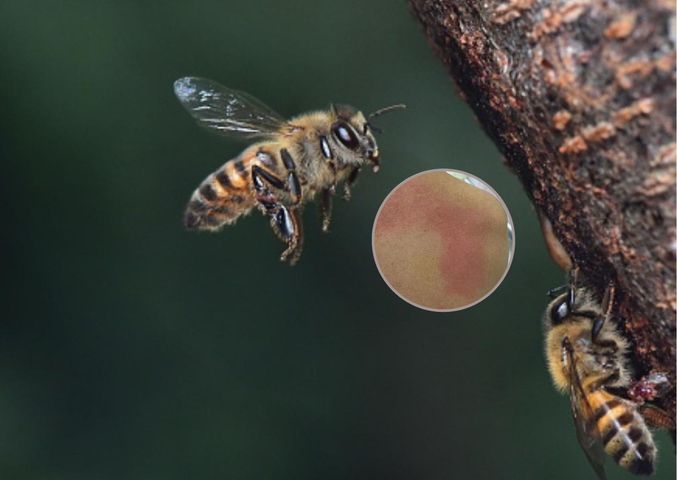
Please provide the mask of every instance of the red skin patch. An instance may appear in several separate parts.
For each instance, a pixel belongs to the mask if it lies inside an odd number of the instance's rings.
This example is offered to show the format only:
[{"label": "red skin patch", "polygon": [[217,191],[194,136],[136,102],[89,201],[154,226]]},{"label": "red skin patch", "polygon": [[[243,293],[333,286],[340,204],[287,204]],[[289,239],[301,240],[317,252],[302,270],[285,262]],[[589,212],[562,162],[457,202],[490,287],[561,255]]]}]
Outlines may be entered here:
[{"label": "red skin patch", "polygon": [[[414,178],[396,189],[387,200],[380,211],[375,232],[376,238],[382,238],[402,232],[435,232],[439,237],[443,246],[440,258],[436,259],[441,277],[440,283],[445,293],[456,298],[461,297],[472,303],[486,294],[499,279],[491,279],[492,273],[489,263],[492,259],[487,255],[488,243],[496,240],[496,214],[487,215],[487,201],[497,203],[496,199],[488,193],[467,185],[443,172],[431,172]],[[454,187],[439,188],[441,182],[459,182],[459,194],[454,194]],[[411,281],[415,281],[420,272],[411,272]],[[468,190],[477,190],[471,195],[465,195]],[[415,251],[401,253],[415,255]]]}]

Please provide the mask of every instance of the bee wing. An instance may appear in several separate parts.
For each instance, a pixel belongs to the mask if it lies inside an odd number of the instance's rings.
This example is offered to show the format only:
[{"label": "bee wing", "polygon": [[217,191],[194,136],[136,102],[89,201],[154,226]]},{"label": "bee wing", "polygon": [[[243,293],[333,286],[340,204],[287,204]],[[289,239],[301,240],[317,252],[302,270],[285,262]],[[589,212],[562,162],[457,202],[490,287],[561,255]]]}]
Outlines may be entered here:
[{"label": "bee wing", "polygon": [[242,92],[228,88],[216,82],[207,79],[195,77],[184,77],[174,81],[174,92],[181,103],[186,109],[201,125],[227,136],[256,137],[264,137],[274,135],[285,122],[282,117],[262,102],[252,96]]},{"label": "bee wing", "polygon": [[577,439],[583,450],[587,459],[600,480],[606,480],[605,470],[603,465],[605,456],[601,437],[594,421],[594,413],[584,393],[578,372],[575,355],[571,349],[565,347],[564,352],[569,373],[570,399],[573,418],[576,430]]}]

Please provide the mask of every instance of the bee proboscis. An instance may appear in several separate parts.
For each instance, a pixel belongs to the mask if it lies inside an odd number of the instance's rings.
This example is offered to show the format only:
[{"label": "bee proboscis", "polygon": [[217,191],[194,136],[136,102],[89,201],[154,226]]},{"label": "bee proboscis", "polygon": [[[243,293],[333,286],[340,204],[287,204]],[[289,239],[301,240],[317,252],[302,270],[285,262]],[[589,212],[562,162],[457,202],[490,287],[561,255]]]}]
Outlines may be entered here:
[{"label": "bee proboscis", "polygon": [[649,476],[655,469],[656,449],[652,435],[639,409],[639,405],[625,394],[632,381],[627,358],[629,345],[610,319],[615,289],[613,285],[609,287],[602,302],[598,302],[586,288],[574,285],[569,285],[552,291],[554,299],[549,305],[545,316],[546,336],[545,349],[549,370],[556,388],[569,393],[572,412],[578,439],[588,460],[601,480],[606,478],[603,466],[604,454],[611,456],[618,465],[635,474]]},{"label": "bee proboscis", "polygon": [[188,229],[216,231],[257,207],[269,219],[271,227],[276,236],[287,245],[280,259],[293,265],[298,261],[303,247],[303,233],[300,210],[304,202],[319,194],[321,198],[322,230],[328,232],[331,220],[332,198],[338,184],[344,183],[344,196],[347,200],[361,167],[370,164],[375,172],[379,167],[379,151],[373,133],[377,129],[369,122],[375,116],[405,105],[395,105],[378,110],[365,117],[361,111],[346,105],[331,105],[330,110],[307,113],[286,120],[262,102],[246,93],[228,88],[210,80],[194,77],[184,77],[174,83],[175,94],[186,109],[200,124],[223,135],[259,140],[208,176],[193,193],[184,216],[184,224]]}]

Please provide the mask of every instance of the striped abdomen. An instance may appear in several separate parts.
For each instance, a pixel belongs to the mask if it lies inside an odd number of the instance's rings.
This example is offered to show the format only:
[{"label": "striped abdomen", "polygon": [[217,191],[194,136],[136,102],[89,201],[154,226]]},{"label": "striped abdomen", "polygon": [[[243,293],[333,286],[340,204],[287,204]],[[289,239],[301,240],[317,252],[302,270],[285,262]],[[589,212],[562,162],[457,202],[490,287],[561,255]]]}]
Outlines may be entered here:
[{"label": "striped abdomen", "polygon": [[[207,177],[193,193],[186,209],[184,217],[184,224],[187,229],[194,230],[217,230],[225,225],[232,223],[240,216],[249,212],[253,207],[255,203],[251,188],[251,167],[260,161],[257,155],[257,149],[250,147],[237,157],[227,162],[221,167]],[[260,150],[258,156],[262,156]]]},{"label": "striped abdomen", "polygon": [[635,474],[648,475],[653,472],[655,459],[655,447],[652,436],[645,423],[633,404],[628,401],[610,394],[602,389],[589,393],[587,398],[592,408],[595,422],[601,437],[605,452],[609,455],[622,467]]}]

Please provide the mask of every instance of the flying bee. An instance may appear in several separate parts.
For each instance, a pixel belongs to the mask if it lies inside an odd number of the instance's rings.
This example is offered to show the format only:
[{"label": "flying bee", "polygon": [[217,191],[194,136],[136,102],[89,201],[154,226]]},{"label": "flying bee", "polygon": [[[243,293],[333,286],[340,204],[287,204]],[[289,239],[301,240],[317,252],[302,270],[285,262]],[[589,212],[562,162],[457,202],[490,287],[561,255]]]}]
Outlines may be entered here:
[{"label": "flying bee", "polygon": [[610,456],[622,467],[635,474],[650,475],[654,469],[656,450],[652,435],[638,409],[638,404],[623,396],[632,381],[627,358],[629,344],[609,319],[615,290],[613,285],[609,287],[602,302],[596,301],[588,289],[571,284],[551,291],[552,301],[547,308],[545,316],[545,353],[549,370],[556,388],[569,393],[571,406],[578,439],[588,460],[600,479],[606,479],[603,465],[604,453]]},{"label": "flying bee", "polygon": [[379,150],[373,134],[377,130],[370,122],[374,117],[405,105],[395,105],[378,110],[365,117],[363,113],[348,105],[331,105],[329,110],[308,113],[286,120],[260,101],[245,93],[227,88],[211,80],[186,76],[174,82],[174,91],[180,102],[199,124],[224,135],[259,140],[208,176],[193,193],[183,218],[186,229],[216,231],[232,223],[256,207],[269,218],[270,226],[277,237],[287,245],[280,258],[292,265],[298,261],[303,248],[303,233],[300,211],[303,203],[319,194],[321,203],[322,230],[328,232],[331,220],[332,198],[339,183],[344,185],[344,198],[349,199],[352,187],[362,167],[369,164],[375,173],[379,168]]}]

